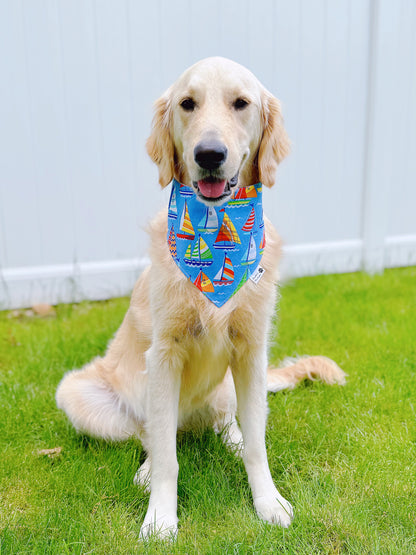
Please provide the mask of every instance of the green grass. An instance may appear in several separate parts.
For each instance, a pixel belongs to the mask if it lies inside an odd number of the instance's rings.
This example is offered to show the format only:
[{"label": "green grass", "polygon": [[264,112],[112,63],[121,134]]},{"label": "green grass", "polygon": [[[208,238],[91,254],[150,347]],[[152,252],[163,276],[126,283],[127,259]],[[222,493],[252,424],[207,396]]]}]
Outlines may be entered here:
[{"label": "green grass", "polygon": [[[168,546],[155,541],[145,547],[137,540],[148,497],[131,482],[143,455],[141,446],[133,441],[121,444],[109,444],[77,435],[53,401],[56,387],[65,370],[80,366],[105,350],[106,344],[119,325],[128,305],[128,299],[58,306],[56,318],[40,318],[0,313],[0,553],[58,554],[75,553],[114,554],[118,553],[319,554],[323,553],[390,554],[416,554],[416,429],[415,425],[416,355],[416,267],[388,271],[382,276],[351,274],[300,279],[282,289],[278,329],[271,348],[272,362],[293,354],[324,354],[335,359],[349,375],[346,387],[330,387],[314,382],[270,396],[267,443],[271,471],[278,488],[295,506],[295,520],[287,531],[261,522],[255,516],[243,465],[230,454],[212,432],[184,435],[178,439],[180,528],[177,543]],[[53,458],[38,453],[40,449],[62,447],[61,453]]]}]

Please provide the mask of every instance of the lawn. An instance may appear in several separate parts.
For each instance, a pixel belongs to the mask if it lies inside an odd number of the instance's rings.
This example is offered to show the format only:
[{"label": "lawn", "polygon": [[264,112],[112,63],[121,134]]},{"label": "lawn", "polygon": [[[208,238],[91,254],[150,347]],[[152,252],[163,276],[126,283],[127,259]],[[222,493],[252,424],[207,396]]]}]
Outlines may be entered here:
[{"label": "lawn", "polygon": [[348,374],[347,386],[326,386],[316,382],[302,384],[294,390],[270,395],[267,443],[271,471],[278,489],[295,507],[295,521],[287,530],[262,523],[255,516],[243,464],[229,453],[212,431],[199,435],[187,434],[178,438],[179,482],[178,488],[180,528],[176,544],[166,545],[156,542],[144,546],[137,539],[149,496],[131,482],[144,453],[138,443],[111,444],[77,435],[53,401],[56,387],[65,370],[80,366],[105,350],[106,344],[119,325],[128,305],[128,299],[57,306],[55,316],[44,318],[24,313],[0,313],[0,554],[128,553],[309,554],[317,553],[396,554],[416,553],[416,399],[416,268],[388,270],[381,277],[358,274],[304,278],[284,286],[270,356],[272,363],[293,354],[324,354],[336,360]]}]

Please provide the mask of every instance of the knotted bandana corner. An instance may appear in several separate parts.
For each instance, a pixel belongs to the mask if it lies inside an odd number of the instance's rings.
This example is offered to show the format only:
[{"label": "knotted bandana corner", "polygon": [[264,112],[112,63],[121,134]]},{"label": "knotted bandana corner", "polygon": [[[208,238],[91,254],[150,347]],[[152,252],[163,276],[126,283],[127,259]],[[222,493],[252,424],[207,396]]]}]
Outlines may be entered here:
[{"label": "knotted bandana corner", "polygon": [[238,189],[230,200],[221,206],[209,207],[199,201],[192,189],[173,180],[169,204],[167,241],[172,258],[185,276],[211,301],[217,306],[221,306],[237,292],[257,269],[265,247],[265,234],[262,201],[262,183]]}]

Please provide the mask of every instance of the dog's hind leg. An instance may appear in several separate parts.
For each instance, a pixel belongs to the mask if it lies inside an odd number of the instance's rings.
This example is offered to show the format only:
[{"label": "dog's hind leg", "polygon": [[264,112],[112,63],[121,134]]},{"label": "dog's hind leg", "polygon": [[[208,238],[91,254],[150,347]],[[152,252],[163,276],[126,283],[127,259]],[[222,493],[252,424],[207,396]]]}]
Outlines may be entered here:
[{"label": "dog's hind leg", "polygon": [[241,455],[243,447],[243,437],[236,420],[237,401],[234,383],[231,371],[232,370],[228,369],[222,382],[216,387],[209,400],[210,409],[214,415],[214,419],[213,428],[215,433],[219,435],[226,446],[237,455]]},{"label": "dog's hind leg", "polygon": [[150,456],[147,456],[145,460],[141,465],[137,471],[135,475],[133,480],[134,484],[138,486],[143,488],[147,493],[150,493],[151,468],[151,461]]},{"label": "dog's hind leg", "polygon": [[226,419],[218,420],[214,423],[214,429],[215,433],[219,435],[226,446],[228,448],[234,453],[239,456],[241,456],[243,448],[243,437],[241,431],[238,426],[237,422],[234,415],[226,415]]},{"label": "dog's hind leg", "polygon": [[149,441],[145,429],[142,429],[139,434],[139,438],[146,453],[146,457],[144,461],[140,466],[137,471],[133,479],[133,483],[139,487],[143,488],[145,492],[150,493],[151,491],[150,485],[151,481],[151,458],[149,454]]},{"label": "dog's hind leg", "polygon": [[56,394],[57,406],[65,412],[72,423],[77,430],[95,437],[111,440],[123,440],[138,434],[139,422],[122,398],[102,377],[102,359],[96,359],[82,370],[75,370],[67,373],[59,384]]}]

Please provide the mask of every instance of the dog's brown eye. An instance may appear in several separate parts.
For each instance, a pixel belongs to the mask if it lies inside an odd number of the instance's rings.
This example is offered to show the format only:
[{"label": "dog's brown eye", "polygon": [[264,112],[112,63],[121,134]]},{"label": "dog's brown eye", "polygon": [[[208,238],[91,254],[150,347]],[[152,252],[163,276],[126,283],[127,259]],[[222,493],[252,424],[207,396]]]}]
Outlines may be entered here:
[{"label": "dog's brown eye", "polygon": [[181,107],[186,111],[193,111],[195,107],[195,101],[191,98],[185,98],[180,104]]},{"label": "dog's brown eye", "polygon": [[242,98],[238,98],[234,101],[233,105],[236,110],[242,110],[246,108],[248,106],[249,102],[246,100]]}]

